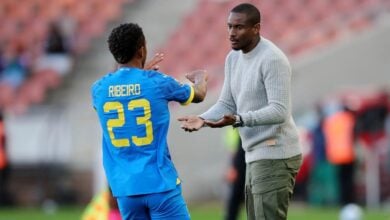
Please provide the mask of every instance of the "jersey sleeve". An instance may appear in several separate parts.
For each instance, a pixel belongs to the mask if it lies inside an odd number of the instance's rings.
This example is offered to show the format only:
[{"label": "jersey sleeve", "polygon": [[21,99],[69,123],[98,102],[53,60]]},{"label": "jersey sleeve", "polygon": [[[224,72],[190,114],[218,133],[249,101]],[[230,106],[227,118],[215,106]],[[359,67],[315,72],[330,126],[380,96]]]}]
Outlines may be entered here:
[{"label": "jersey sleeve", "polygon": [[97,91],[99,88],[99,82],[95,82],[91,87],[90,92],[91,92],[92,106],[96,111],[97,92]]},{"label": "jersey sleeve", "polygon": [[96,111],[95,98],[96,100],[95,94],[97,85],[96,84],[95,82],[91,87],[91,96],[92,106]]},{"label": "jersey sleeve", "polygon": [[182,104],[183,105],[187,105],[191,103],[194,97],[194,88],[190,85],[181,83],[174,78],[170,76],[162,74],[161,81],[161,89],[163,94],[169,102],[170,101],[176,101]]}]

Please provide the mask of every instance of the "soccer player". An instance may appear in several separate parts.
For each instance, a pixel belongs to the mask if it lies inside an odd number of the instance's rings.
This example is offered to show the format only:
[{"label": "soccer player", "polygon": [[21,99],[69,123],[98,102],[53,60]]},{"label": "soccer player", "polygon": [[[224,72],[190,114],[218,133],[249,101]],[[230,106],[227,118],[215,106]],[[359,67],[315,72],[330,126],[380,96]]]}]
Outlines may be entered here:
[{"label": "soccer player", "polygon": [[182,84],[172,77],[153,70],[144,70],[147,54],[146,41],[141,27],[133,23],[125,23],[113,29],[108,39],[109,49],[118,64],[117,70],[104,76],[93,84],[91,91],[94,109],[95,107],[103,132],[103,163],[108,182],[113,194],[117,199],[120,211],[123,219],[190,219],[187,207],[181,192],[181,182],[170,156],[167,143],[167,135],[170,116],[168,106],[168,101],[175,101],[184,105],[201,102],[206,95],[207,73],[203,71],[194,71],[186,76],[193,84]]}]

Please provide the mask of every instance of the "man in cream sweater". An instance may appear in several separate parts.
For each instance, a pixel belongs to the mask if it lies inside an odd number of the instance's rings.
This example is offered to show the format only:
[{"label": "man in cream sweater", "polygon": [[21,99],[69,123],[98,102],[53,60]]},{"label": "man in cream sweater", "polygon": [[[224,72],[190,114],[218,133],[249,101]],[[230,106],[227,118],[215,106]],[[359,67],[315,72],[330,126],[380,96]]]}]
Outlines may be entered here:
[{"label": "man in cream sweater", "polygon": [[290,84],[291,80],[291,67],[287,58],[282,51],[270,41],[260,35],[260,12],[256,7],[250,4],[240,4],[232,9],[228,18],[228,27],[232,50],[227,56],[225,64],[225,78],[221,94],[217,103],[204,113],[198,116],[187,116],[177,119],[182,122],[181,127],[186,131],[196,131],[205,126],[216,128],[232,125],[238,128],[245,154],[245,158],[247,165],[245,190],[247,215],[249,220],[269,219],[273,220],[282,219],[287,219],[288,206],[291,199],[297,173],[302,160],[297,131],[291,112]]}]

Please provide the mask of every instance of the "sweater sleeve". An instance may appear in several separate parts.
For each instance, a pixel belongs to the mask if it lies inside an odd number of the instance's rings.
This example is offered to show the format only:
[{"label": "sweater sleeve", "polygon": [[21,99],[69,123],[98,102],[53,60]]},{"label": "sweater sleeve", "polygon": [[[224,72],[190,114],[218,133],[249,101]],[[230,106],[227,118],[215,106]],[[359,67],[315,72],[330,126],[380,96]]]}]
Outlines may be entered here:
[{"label": "sweater sleeve", "polygon": [[230,74],[231,70],[230,65],[231,56],[227,56],[225,64],[224,70],[225,68],[225,77],[221,93],[219,98],[217,102],[210,108],[207,111],[200,115],[200,117],[205,119],[207,120],[211,120],[216,121],[223,117],[223,115],[230,114],[235,114],[236,110],[236,106],[233,98],[231,93],[230,82]]},{"label": "sweater sleeve", "polygon": [[249,127],[262,125],[275,124],[283,123],[287,118],[289,113],[287,109],[290,109],[290,90],[291,72],[291,68],[289,62],[285,59],[281,57],[273,57],[272,59],[266,60],[261,67],[268,102],[266,106],[260,109],[253,111],[246,112],[241,114],[244,124],[244,126],[249,126]]}]

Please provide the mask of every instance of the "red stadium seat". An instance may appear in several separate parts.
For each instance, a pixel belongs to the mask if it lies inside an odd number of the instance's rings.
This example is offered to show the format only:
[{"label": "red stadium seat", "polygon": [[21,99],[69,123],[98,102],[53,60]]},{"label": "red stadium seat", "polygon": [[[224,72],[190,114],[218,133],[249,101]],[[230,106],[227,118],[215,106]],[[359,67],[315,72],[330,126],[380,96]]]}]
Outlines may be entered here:
[{"label": "red stadium seat", "polygon": [[14,88],[11,86],[2,82],[0,82],[0,108],[4,108],[10,105],[12,102],[14,98],[15,94],[15,88]]},{"label": "red stadium seat", "polygon": [[[104,0],[57,0],[53,1],[41,0],[26,0],[22,1],[6,0],[1,0],[0,7],[0,45],[3,45],[2,51],[7,52],[15,45],[22,45],[27,51],[25,53],[32,57],[31,61],[38,60],[44,50],[44,43],[47,37],[48,27],[51,23],[60,22],[60,25],[66,25],[66,35],[71,37],[72,52],[81,53],[86,51],[89,47],[92,39],[103,34],[108,22],[121,16],[123,4],[132,2],[132,0],[111,0],[109,4]],[[59,86],[61,82],[61,77],[57,73],[50,71],[44,71],[35,74],[20,87],[20,92],[14,91],[7,85],[0,85],[0,109],[13,109],[23,113],[31,103],[41,103],[44,99],[46,90],[55,88]],[[19,93],[17,100],[12,102],[12,94]]]},{"label": "red stadium seat", "polygon": [[[251,0],[247,1],[261,8],[263,23],[261,29],[263,35],[274,41],[291,56],[298,55],[319,45],[327,43],[337,38],[342,37],[344,33],[363,30],[372,25],[373,21],[381,12],[390,10],[390,0],[288,0]],[[23,1],[24,7],[20,7],[20,2],[12,0],[2,0],[0,6],[0,25],[0,44],[7,45],[22,43],[33,54],[37,54],[37,47],[43,47],[43,43],[47,35],[47,27],[51,22],[62,21],[64,17],[75,23],[72,40],[73,50],[76,54],[85,52],[90,46],[91,40],[103,33],[108,23],[122,14],[122,4],[133,2],[130,0],[112,0],[109,5],[105,0],[58,0],[54,1],[38,0]],[[226,55],[230,48],[226,28],[227,14],[232,7],[242,2],[241,0],[219,1],[199,0],[195,8],[188,14],[169,40],[160,51],[166,51],[166,59],[160,66],[169,73],[178,74],[191,69],[217,65],[222,66]],[[48,74],[48,80],[39,81],[45,88],[55,88],[61,82],[52,73],[39,74],[40,75]],[[204,29],[213,30],[205,33]],[[36,95],[35,100],[42,96]]]}]

